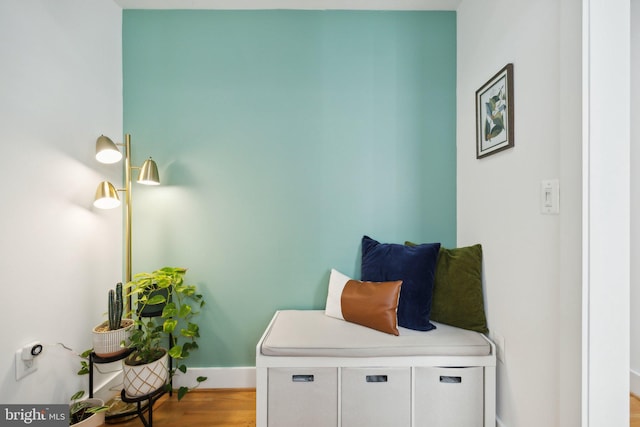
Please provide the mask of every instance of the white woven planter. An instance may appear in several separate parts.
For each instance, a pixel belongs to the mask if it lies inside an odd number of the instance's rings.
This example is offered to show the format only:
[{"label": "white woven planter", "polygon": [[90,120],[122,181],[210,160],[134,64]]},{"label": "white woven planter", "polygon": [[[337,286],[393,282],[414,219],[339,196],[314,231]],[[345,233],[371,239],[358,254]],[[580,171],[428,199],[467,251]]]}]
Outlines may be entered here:
[{"label": "white woven planter", "polygon": [[166,384],[168,376],[168,353],[165,349],[165,355],[158,360],[148,364],[135,366],[127,365],[123,360],[123,377],[124,389],[127,396],[134,397],[139,397],[154,392]]},{"label": "white woven planter", "polygon": [[[92,415],[84,420],[77,423],[73,424],[74,427],[99,427],[105,424],[105,412],[100,412]],[[104,402],[100,399],[94,398],[90,398],[86,401],[92,402],[92,406],[97,406],[95,407],[103,406]]]},{"label": "white woven planter", "polygon": [[[106,325],[106,321],[94,328],[92,332],[93,334],[93,346],[94,352],[97,356],[105,358],[117,356],[124,353],[127,349],[126,347],[129,343],[130,336],[134,325],[133,319],[122,319],[121,324],[126,326],[116,330],[98,331],[96,330]],[[122,341],[125,341],[125,347],[120,346]]]}]

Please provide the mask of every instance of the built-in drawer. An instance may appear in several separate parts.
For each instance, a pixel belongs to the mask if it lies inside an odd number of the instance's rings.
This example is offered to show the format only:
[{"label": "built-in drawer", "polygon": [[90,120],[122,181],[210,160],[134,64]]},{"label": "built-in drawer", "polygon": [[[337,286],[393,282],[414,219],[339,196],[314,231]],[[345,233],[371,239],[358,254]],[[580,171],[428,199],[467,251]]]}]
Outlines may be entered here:
[{"label": "built-in drawer", "polygon": [[343,368],[341,377],[342,381],[341,411],[342,427],[409,427],[411,423],[411,368]]},{"label": "built-in drawer", "polygon": [[338,425],[338,368],[268,368],[268,427],[330,427]]},{"label": "built-in drawer", "polygon": [[482,367],[455,368],[429,367],[415,368],[415,426],[442,427],[483,427],[484,423],[483,409],[484,405],[484,375]]}]

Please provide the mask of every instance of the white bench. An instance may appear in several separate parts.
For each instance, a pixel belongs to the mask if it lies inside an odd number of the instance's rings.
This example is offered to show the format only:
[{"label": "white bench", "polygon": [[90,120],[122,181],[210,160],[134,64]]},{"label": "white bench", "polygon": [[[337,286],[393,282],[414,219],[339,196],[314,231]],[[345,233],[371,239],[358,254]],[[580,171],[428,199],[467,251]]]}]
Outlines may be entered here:
[{"label": "white bench", "polygon": [[320,310],[288,310],[276,312],[256,348],[257,401],[256,406],[257,427],[423,427],[495,427],[496,361],[494,344],[483,334],[437,323],[434,331],[422,332],[399,328],[401,336],[395,336],[327,316]]}]

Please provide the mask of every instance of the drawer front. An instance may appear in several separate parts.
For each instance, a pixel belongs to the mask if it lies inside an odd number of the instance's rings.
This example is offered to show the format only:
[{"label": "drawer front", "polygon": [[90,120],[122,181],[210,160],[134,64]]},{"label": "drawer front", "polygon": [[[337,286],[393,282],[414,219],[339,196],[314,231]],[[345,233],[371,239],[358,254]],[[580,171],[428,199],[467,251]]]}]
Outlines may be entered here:
[{"label": "drawer front", "polygon": [[337,368],[269,368],[268,373],[268,426],[273,427],[330,427],[338,425],[338,379]]},{"label": "drawer front", "polygon": [[342,368],[342,386],[341,409],[342,427],[409,427],[411,423],[411,368]]},{"label": "drawer front", "polygon": [[483,427],[484,423],[484,380],[482,367],[456,368],[421,367],[415,369],[415,408],[416,426],[443,427]]}]

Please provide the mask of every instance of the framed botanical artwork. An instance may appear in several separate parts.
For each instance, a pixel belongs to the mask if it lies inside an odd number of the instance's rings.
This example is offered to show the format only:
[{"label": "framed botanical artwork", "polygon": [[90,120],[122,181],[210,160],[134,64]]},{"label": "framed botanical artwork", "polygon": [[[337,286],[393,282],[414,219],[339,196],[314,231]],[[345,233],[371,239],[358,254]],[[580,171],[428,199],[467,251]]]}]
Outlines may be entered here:
[{"label": "framed botanical artwork", "polygon": [[513,68],[513,64],[509,63],[479,89],[476,92],[476,157],[479,159],[509,148],[514,147]]}]

